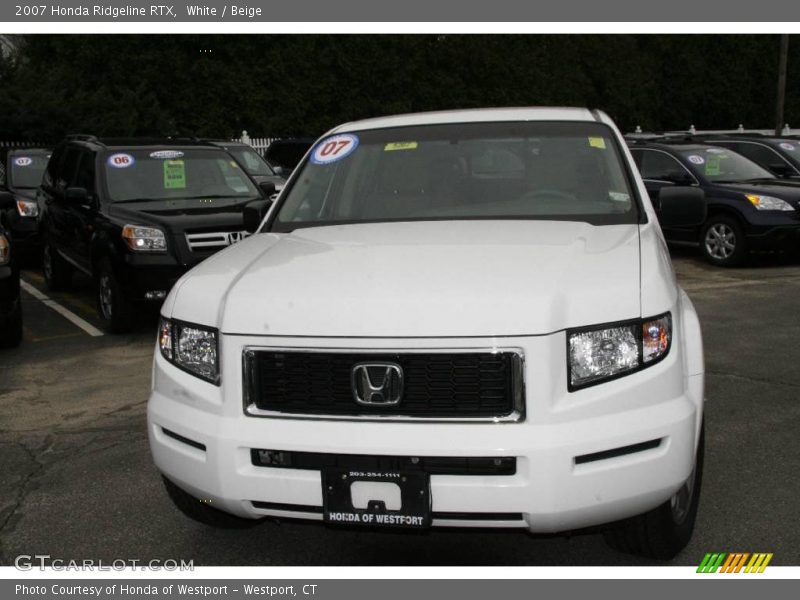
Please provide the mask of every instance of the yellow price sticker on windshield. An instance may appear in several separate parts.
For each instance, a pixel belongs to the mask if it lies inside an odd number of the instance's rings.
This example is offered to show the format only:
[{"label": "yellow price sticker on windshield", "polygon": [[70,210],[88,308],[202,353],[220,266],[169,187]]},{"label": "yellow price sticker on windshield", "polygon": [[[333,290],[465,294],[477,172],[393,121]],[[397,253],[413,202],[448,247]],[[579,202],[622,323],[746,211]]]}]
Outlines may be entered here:
[{"label": "yellow price sticker on windshield", "polygon": [[387,143],[384,148],[384,152],[385,151],[410,150],[418,148],[418,143],[414,141],[410,142],[405,142]]},{"label": "yellow price sticker on windshield", "polygon": [[606,148],[605,140],[601,137],[589,137],[588,140],[591,147],[602,149]]}]

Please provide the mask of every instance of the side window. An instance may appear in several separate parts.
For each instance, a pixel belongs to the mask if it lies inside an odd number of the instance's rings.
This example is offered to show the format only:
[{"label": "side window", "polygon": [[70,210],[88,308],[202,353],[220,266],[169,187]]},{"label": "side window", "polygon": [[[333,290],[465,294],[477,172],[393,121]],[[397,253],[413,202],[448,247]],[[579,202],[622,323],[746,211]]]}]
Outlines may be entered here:
[{"label": "side window", "polygon": [[73,184],[81,152],[76,147],[67,147],[61,167],[57,171],[54,181],[54,186],[62,191]]},{"label": "side window", "polygon": [[768,147],[758,144],[742,142],[736,150],[741,154],[747,158],[767,169],[772,165],[783,165],[788,163],[776,152]]},{"label": "side window", "polygon": [[82,151],[80,154],[80,159],[77,172],[75,179],[75,186],[85,188],[89,197],[95,196],[95,153],[88,151]]},{"label": "side window", "polygon": [[671,156],[663,152],[648,150],[643,150],[642,153],[640,170],[643,179],[669,181],[675,179],[675,175],[685,173],[686,169],[675,159]]}]

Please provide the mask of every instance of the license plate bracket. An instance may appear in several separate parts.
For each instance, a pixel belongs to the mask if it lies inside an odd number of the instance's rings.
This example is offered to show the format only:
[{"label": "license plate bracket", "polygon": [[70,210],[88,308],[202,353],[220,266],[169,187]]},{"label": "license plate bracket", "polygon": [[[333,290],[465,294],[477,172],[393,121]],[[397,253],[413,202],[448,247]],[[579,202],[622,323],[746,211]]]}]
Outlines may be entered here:
[{"label": "license plate bracket", "polygon": [[[373,472],[350,469],[332,468],[322,471],[323,517],[325,522],[332,525],[367,526],[382,528],[401,528],[422,529],[430,527],[431,515],[430,476],[425,472],[397,472],[391,471]],[[366,508],[357,508],[353,506],[351,486],[356,481],[379,482],[386,482],[395,484],[400,488],[401,506],[399,510],[389,510],[381,503],[372,503]]]}]

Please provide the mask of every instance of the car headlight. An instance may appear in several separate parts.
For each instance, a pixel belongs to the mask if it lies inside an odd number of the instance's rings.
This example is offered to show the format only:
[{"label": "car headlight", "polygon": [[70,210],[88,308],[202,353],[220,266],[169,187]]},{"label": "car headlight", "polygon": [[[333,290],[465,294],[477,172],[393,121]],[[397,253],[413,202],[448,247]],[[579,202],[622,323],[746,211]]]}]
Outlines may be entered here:
[{"label": "car headlight", "polygon": [[39,209],[37,201],[23,200],[17,200],[16,204],[19,215],[23,217],[37,217],[39,214]]},{"label": "car headlight", "polygon": [[10,244],[8,240],[4,235],[0,234],[0,266],[7,265],[10,261]]},{"label": "car headlight", "polygon": [[139,252],[165,252],[167,247],[165,234],[162,230],[154,227],[150,227],[133,225],[124,225],[122,232],[122,236],[127,245],[131,250]]},{"label": "car headlight", "polygon": [[781,199],[769,196],[746,194],[746,197],[757,210],[793,211],[794,209],[789,203]]},{"label": "car headlight", "polygon": [[209,327],[168,319],[162,317],[159,326],[158,342],[161,353],[164,358],[179,368],[209,382],[219,385],[218,339],[218,330]]},{"label": "car headlight", "polygon": [[626,375],[656,363],[667,355],[671,344],[672,334],[671,314],[667,313],[656,317],[600,327],[576,329],[568,331],[568,387],[570,391]]}]

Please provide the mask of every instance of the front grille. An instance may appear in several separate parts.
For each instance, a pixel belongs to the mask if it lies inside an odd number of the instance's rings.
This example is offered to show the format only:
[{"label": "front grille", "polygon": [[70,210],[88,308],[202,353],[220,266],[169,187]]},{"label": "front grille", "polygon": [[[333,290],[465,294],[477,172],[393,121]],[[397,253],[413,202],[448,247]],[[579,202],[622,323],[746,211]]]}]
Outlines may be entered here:
[{"label": "front grille", "polygon": [[186,240],[190,250],[194,252],[199,251],[209,251],[222,249],[250,235],[247,231],[227,231],[225,232],[205,232],[189,233],[185,234]]},{"label": "front grille", "polygon": [[320,471],[331,468],[378,472],[406,472],[421,471],[434,475],[463,475],[508,476],[516,474],[516,457],[460,457],[365,455],[320,453],[259,449],[251,449],[251,461],[254,466],[276,468],[282,468]]},{"label": "front grille", "polygon": [[[293,415],[310,415],[340,417],[405,417],[415,419],[520,419],[522,407],[522,359],[518,352],[363,353],[291,351],[272,351],[248,349],[245,356],[245,383],[246,403],[251,414],[261,411]],[[396,405],[359,405],[354,396],[352,370],[356,364],[376,362],[395,363],[402,369],[403,383],[402,397]]]}]

